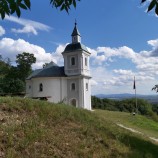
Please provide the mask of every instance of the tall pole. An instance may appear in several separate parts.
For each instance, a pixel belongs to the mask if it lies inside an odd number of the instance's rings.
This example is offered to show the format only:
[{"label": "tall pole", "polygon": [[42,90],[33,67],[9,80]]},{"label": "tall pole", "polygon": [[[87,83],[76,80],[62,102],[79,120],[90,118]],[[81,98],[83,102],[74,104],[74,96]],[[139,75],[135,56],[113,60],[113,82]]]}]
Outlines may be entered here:
[{"label": "tall pole", "polygon": [[136,113],[138,113],[137,98],[136,88],[135,75],[134,77],[134,83],[133,88],[135,91],[135,103]]}]

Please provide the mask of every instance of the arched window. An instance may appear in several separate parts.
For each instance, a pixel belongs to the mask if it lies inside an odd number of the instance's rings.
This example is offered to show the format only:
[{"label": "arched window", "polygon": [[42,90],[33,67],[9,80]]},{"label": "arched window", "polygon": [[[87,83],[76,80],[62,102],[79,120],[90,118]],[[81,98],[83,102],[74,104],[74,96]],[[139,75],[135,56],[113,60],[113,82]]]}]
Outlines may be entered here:
[{"label": "arched window", "polygon": [[43,90],[43,84],[41,82],[39,85],[39,91],[42,92]]},{"label": "arched window", "polygon": [[76,99],[72,99],[71,101],[71,105],[75,107],[76,107]]},{"label": "arched window", "polygon": [[71,86],[71,90],[74,91],[75,91],[76,87],[75,83],[72,83]]},{"label": "arched window", "polygon": [[75,61],[75,57],[71,57],[71,65],[75,65],[76,64]]}]

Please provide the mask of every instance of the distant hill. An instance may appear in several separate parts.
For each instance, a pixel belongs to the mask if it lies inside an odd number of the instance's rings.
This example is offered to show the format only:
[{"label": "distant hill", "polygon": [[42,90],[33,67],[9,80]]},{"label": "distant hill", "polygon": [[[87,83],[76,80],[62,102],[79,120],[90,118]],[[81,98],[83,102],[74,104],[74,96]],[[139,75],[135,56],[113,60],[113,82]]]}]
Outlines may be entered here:
[{"label": "distant hill", "polygon": [[[121,100],[131,98],[135,98],[135,94],[124,93],[122,94],[106,94],[108,95],[104,94],[99,94],[95,95],[96,97],[101,98],[105,98],[112,99]],[[137,94],[137,98],[145,99],[146,100],[150,102],[151,103],[158,103],[158,94],[156,95],[145,95]]]}]

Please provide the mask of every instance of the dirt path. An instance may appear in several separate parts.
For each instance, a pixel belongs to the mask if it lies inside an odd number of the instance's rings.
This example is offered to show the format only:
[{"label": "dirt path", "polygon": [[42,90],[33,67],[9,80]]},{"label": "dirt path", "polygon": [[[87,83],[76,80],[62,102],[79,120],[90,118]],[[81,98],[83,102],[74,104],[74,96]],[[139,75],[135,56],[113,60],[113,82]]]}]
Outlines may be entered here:
[{"label": "dirt path", "polygon": [[134,133],[137,133],[145,136],[158,143],[158,138],[146,136],[145,134],[136,130],[132,128],[127,127],[121,124],[117,123],[118,126],[122,128],[126,129]]}]

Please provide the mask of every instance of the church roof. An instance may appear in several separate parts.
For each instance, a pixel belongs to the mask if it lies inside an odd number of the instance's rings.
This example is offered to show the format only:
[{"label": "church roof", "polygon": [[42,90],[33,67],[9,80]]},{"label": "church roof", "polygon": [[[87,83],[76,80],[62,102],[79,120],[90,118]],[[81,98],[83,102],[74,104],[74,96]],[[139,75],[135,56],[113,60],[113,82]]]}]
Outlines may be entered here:
[{"label": "church roof", "polygon": [[67,53],[79,50],[83,50],[89,53],[89,52],[86,47],[86,46],[78,42],[79,43],[72,43],[67,45],[63,53]]},{"label": "church roof", "polygon": [[80,34],[78,30],[76,25],[78,24],[76,23],[75,22],[75,26],[71,35],[72,36],[73,36],[79,35],[80,37]]},{"label": "church roof", "polygon": [[33,71],[32,74],[27,77],[26,80],[29,80],[30,79],[39,73],[42,69],[37,69]]},{"label": "church roof", "polygon": [[64,67],[60,67],[56,64],[53,62],[52,62],[48,64],[45,68],[36,70],[26,79],[28,80],[32,78],[45,77],[66,77],[65,73],[64,72]]}]

